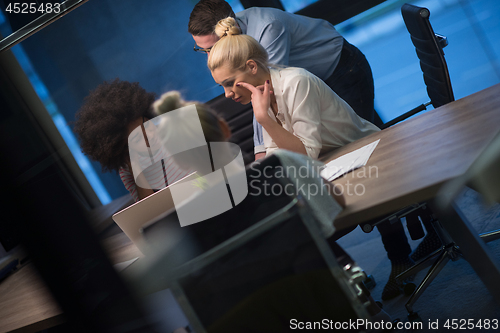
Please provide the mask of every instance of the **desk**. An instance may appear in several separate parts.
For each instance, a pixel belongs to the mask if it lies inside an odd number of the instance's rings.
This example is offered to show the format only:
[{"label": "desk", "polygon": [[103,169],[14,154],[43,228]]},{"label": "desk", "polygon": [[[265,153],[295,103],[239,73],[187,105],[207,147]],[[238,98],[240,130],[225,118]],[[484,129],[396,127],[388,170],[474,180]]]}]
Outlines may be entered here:
[{"label": "desk", "polygon": [[[0,285],[0,333],[9,332],[35,332],[61,324],[65,321],[62,311],[58,306],[47,288],[37,273],[32,264],[27,264],[14,274],[6,278]],[[143,255],[132,243],[124,233],[120,232],[119,234],[109,237],[103,241],[103,246],[113,263],[123,262]]]},{"label": "desk", "polygon": [[[344,192],[347,208],[335,219],[335,227],[342,229],[384,215],[411,204],[433,198],[443,183],[463,174],[500,129],[500,83],[484,90],[422,114],[338,149],[323,160],[327,162],[379,139],[379,143],[365,167],[361,168],[334,181]],[[358,194],[354,192],[356,185]]]},{"label": "desk", "polygon": [[[420,115],[345,146],[325,158],[325,163],[379,139],[379,143],[365,167],[332,182],[343,190],[346,201],[346,208],[335,220],[336,229],[343,229],[396,211],[411,204],[432,199],[443,184],[456,177],[463,175],[482,151],[500,130],[500,83],[489,88]],[[450,233],[456,244],[460,246],[465,257],[493,295],[500,303],[500,269],[494,258],[474,231],[463,221],[452,221],[452,223],[444,226]]]},{"label": "desk", "polygon": [[[500,85],[497,85],[411,119],[339,149],[328,157],[327,161],[361,147],[376,140],[381,139],[366,167],[335,181],[335,184],[347,187],[349,181],[353,192],[357,184],[363,184],[365,191],[364,195],[345,195],[347,208],[335,221],[336,227],[340,229],[386,214],[415,202],[431,199],[443,183],[464,173],[481,151],[500,129]],[[43,284],[37,277],[33,267],[26,266],[0,284],[0,332],[33,332],[53,326],[63,321],[62,314]],[[116,263],[137,257],[140,253],[122,232],[108,239],[105,244],[111,256],[111,260]],[[500,281],[500,273],[492,260],[482,260],[472,264],[475,270],[479,264],[489,270],[493,281]],[[378,167],[378,174],[369,177],[369,167]],[[491,282],[484,282],[490,290],[499,289]],[[500,299],[500,293],[495,291],[495,295]],[[478,245],[487,256],[487,252]]]}]

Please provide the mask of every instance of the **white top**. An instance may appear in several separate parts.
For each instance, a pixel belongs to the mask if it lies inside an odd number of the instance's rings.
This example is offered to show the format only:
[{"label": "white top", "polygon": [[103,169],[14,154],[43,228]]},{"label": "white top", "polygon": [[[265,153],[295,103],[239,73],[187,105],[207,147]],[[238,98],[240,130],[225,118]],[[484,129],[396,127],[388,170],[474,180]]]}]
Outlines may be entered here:
[{"label": "white top", "polygon": [[[277,117],[281,122],[284,128],[299,138],[305,146],[308,155],[312,158],[317,158],[321,154],[347,144],[375,132],[379,131],[378,127],[359,117],[347,103],[343,100],[320,79],[302,68],[289,67],[280,69],[270,68],[273,91],[276,98],[278,109]],[[264,129],[263,133],[266,155],[271,153],[278,148],[268,133]],[[268,112],[272,119],[277,121],[270,107]]]}]

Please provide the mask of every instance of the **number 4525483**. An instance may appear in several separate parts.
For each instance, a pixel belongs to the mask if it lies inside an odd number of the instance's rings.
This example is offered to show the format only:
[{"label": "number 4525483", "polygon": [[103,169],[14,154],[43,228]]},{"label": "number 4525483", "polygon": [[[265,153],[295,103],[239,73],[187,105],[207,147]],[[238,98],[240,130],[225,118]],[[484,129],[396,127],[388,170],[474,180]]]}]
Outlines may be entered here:
[{"label": "number 4525483", "polygon": [[39,13],[59,13],[61,10],[61,6],[59,2],[54,4],[50,3],[44,3],[40,4],[36,3],[9,3],[5,11],[9,13],[20,14],[25,14],[32,13],[30,14]]},{"label": "number 4525483", "polygon": [[470,319],[448,319],[443,326],[447,329],[456,330],[460,330],[464,329],[469,330],[490,330],[488,329],[497,330],[499,327],[499,319],[476,319],[478,320]]}]

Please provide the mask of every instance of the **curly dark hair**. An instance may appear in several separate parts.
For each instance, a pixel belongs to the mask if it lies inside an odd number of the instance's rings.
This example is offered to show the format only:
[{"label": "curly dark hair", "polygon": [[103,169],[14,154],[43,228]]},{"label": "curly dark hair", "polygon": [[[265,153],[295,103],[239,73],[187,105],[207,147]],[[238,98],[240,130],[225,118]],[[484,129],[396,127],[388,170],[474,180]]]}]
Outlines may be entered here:
[{"label": "curly dark hair", "polygon": [[151,119],[156,116],[151,107],[156,97],[154,93],[149,93],[136,82],[133,83],[116,79],[112,82],[108,81],[101,84],[86,97],[82,106],[75,116],[74,131],[79,139],[82,152],[101,164],[103,172],[114,170],[118,172],[119,168],[124,166],[129,158],[127,139],[127,126],[138,118],[145,117]]}]

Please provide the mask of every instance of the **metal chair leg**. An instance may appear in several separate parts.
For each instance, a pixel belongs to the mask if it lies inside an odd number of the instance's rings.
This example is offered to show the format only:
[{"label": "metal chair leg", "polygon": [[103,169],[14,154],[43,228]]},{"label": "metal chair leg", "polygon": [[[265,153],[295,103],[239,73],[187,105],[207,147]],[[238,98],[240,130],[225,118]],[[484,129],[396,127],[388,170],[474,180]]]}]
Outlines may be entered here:
[{"label": "metal chair leg", "polygon": [[430,266],[435,262],[436,258],[441,252],[445,250],[445,247],[443,246],[427,256],[427,257],[419,261],[414,265],[403,272],[397,276],[396,275],[396,280],[401,281],[402,281],[411,276]]},{"label": "metal chair leg", "polygon": [[414,313],[413,306],[417,300],[438,274],[450,259],[457,257],[457,250],[455,246],[449,246],[451,247],[444,248],[438,259],[434,263],[428,272],[423,280],[417,288],[410,297],[405,306],[408,312],[409,317]]},{"label": "metal chair leg", "polygon": [[480,234],[479,237],[486,243],[499,239],[500,239],[500,229],[495,230],[490,232]]},{"label": "metal chair leg", "polygon": [[[451,248],[455,246],[455,244],[446,231],[443,229],[438,220],[432,218],[431,224],[437,234],[443,245],[438,249],[433,252],[423,259],[419,261],[413,266],[396,277],[397,280],[402,281],[408,277],[414,275],[420,271],[432,265],[435,261],[438,255],[442,255],[442,251],[446,251],[446,249]],[[454,261],[457,256],[455,254],[453,257]]]}]

